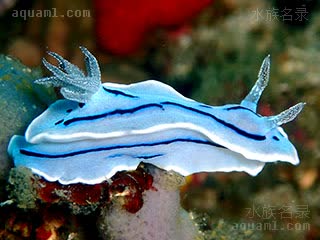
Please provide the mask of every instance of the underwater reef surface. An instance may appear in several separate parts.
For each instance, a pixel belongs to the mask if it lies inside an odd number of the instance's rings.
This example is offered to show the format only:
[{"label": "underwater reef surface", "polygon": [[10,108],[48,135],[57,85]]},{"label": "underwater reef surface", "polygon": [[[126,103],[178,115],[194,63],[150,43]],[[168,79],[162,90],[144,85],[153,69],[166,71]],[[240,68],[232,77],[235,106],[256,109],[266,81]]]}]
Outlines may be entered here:
[{"label": "underwater reef surface", "polygon": [[33,83],[34,80],[42,76],[40,69],[32,69],[23,65],[19,61],[4,55],[0,55],[0,124],[1,128],[0,133],[0,201],[4,200],[3,198],[3,194],[9,170],[12,166],[12,163],[7,154],[7,148],[9,140],[13,133],[17,133],[24,134],[25,129],[34,117],[40,114],[54,99],[55,93],[51,90]]},{"label": "underwater reef surface", "polygon": [[[181,31],[173,35],[163,31],[157,32],[145,45],[144,51],[138,57],[117,59],[106,54],[98,53],[104,62],[101,66],[104,80],[130,83],[134,80],[155,78],[165,81],[187,96],[213,104],[217,104],[239,100],[252,83],[260,60],[270,52],[272,60],[272,83],[262,99],[259,111],[263,114],[273,114],[301,98],[307,102],[304,112],[296,122],[286,128],[290,137],[294,139],[301,157],[301,164],[295,168],[281,164],[269,166],[258,176],[254,178],[241,174],[198,174],[187,178],[187,185],[183,186],[182,201],[185,208],[196,212],[197,221],[206,232],[205,239],[273,239],[312,240],[320,238],[320,160],[320,133],[319,128],[320,110],[320,85],[319,76],[320,48],[319,41],[320,15],[319,6],[312,9],[312,16],[298,29],[288,26],[291,22],[283,22],[279,15],[275,20],[267,19],[273,8],[280,10],[278,5],[273,4],[278,1],[259,0],[255,1],[243,0],[236,1],[216,0],[212,7],[208,8],[187,31]],[[20,36],[29,39],[37,39],[36,46],[47,46],[52,51],[57,51],[63,56],[70,55],[81,61],[83,56],[77,56],[78,45],[95,46],[96,42],[91,25],[92,18],[63,19],[59,18],[46,19],[50,24],[50,29],[45,23],[41,29],[32,18],[25,21],[38,35],[34,36],[25,29]],[[75,221],[76,217],[64,209],[59,208],[54,216],[37,211],[32,214],[28,211],[23,216],[30,222],[47,221],[38,229],[57,229],[71,232],[70,239],[81,239],[82,226],[93,225],[90,217],[80,217]],[[8,207],[6,211],[0,210],[0,227],[4,226],[2,216],[11,216],[7,230],[23,229],[22,213],[15,208]],[[284,226],[291,221],[298,225],[306,224],[309,229],[285,230],[261,230],[261,224],[272,222]],[[263,219],[263,207],[271,211],[275,207],[277,211],[275,219]],[[290,208],[288,213],[294,216],[290,219],[281,218],[281,208],[286,206]],[[12,43],[14,37],[8,37],[8,31],[3,31],[3,38]],[[247,213],[255,207],[259,207],[258,212],[252,215]],[[298,212],[305,213],[305,218],[294,218]],[[78,8],[81,6],[77,0],[69,3]],[[92,239],[96,236],[89,235],[88,239]],[[290,1],[280,1],[285,4]],[[261,16],[256,15],[260,10]]]},{"label": "underwater reef surface", "polygon": [[67,185],[62,185],[57,182],[48,182],[36,175],[33,175],[29,169],[20,167],[10,170],[8,189],[10,189],[10,197],[15,204],[7,204],[0,208],[0,215],[4,217],[0,218],[0,239],[61,239],[111,239],[115,240],[136,239],[178,239],[202,239],[202,234],[193,218],[180,206],[180,187],[184,182],[184,177],[172,171],[165,171],[147,163],[141,163],[136,170],[119,172],[107,182],[96,185],[75,184]]}]

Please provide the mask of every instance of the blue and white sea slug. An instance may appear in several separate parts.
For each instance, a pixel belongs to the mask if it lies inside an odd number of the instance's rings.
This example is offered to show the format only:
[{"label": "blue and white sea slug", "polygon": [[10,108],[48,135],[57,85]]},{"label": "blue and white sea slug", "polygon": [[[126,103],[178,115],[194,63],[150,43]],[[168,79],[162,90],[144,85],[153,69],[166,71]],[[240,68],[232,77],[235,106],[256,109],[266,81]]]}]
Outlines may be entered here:
[{"label": "blue and white sea slug", "polygon": [[280,126],[294,119],[303,108],[304,103],[300,103],[275,116],[264,117],[256,113],[257,103],[269,80],[270,56],[264,59],[256,83],[250,92],[240,104],[230,104],[222,106],[209,106],[185,97],[166,84],[153,80],[145,81],[128,85],[112,83],[101,84],[101,77],[97,60],[86,48],[80,47],[85,57],[87,76],[77,67],[53,52],[48,53],[59,61],[58,67],[48,63],[44,58],[43,63],[54,75],[35,81],[41,84],[48,84],[61,87],[61,92],[65,99],[56,101],[43,113],[31,122],[24,136],[13,136],[8,147],[9,154],[13,157],[15,166],[23,166],[29,168],[35,173],[50,181],[58,181],[63,184],[79,183],[96,184],[110,177],[120,170],[134,169],[141,161],[148,162],[167,170],[174,170],[184,175],[200,172],[231,171],[244,171],[252,175],[258,174],[267,162],[283,161],[298,165],[299,159],[296,150]]}]

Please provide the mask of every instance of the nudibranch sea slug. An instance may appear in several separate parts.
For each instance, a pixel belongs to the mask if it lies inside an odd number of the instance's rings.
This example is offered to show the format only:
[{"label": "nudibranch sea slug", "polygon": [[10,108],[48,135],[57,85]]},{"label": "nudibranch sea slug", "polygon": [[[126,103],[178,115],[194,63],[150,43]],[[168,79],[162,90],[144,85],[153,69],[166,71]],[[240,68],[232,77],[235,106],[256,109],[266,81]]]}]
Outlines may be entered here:
[{"label": "nudibranch sea slug", "polygon": [[258,79],[251,91],[240,104],[229,104],[222,106],[210,106],[182,96],[171,87],[158,81],[150,80],[132,84],[102,83],[98,62],[86,48],[80,47],[85,57],[87,76],[77,67],[53,52],[49,52],[59,63],[58,67],[43,60],[44,65],[52,72],[53,76],[37,79],[37,83],[61,87],[61,92],[65,99],[58,100],[39,116],[33,120],[26,130],[25,136],[13,136],[9,144],[8,151],[13,158],[15,166],[24,166],[49,181],[58,181],[62,184],[82,183],[89,184],[97,184],[113,176],[117,171],[135,169],[141,161],[153,164],[166,170],[173,170],[183,175],[187,175],[199,172],[232,171],[244,171],[252,175],[258,174],[268,162],[282,161],[297,165],[299,161],[296,149],[280,126],[294,119],[303,108],[304,103],[299,103],[275,116],[261,116],[256,111],[258,101],[268,82],[270,67],[270,56],[265,57],[258,75]]}]

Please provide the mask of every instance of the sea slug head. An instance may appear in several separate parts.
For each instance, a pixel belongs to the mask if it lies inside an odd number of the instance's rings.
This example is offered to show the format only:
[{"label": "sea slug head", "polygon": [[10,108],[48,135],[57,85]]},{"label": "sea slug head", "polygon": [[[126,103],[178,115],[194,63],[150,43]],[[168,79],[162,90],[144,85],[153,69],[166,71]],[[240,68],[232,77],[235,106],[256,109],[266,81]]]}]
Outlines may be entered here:
[{"label": "sea slug head", "polygon": [[59,64],[59,68],[51,64],[45,59],[43,59],[43,64],[48,70],[52,72],[53,76],[42,78],[34,81],[39,84],[52,85],[56,87],[61,87],[60,91],[63,96],[67,99],[81,103],[85,103],[89,101],[92,95],[96,93],[99,89],[101,85],[101,75],[98,63],[95,57],[84,47],[80,47],[80,49],[85,56],[85,63],[87,72],[87,76],[76,66],[72,64],[66,60],[56,53],[48,51],[48,54],[57,60]]},{"label": "sea slug head", "polygon": [[289,140],[285,132],[280,126],[295,119],[304,107],[305,103],[299,103],[280,113],[274,116],[262,116],[256,112],[257,108],[257,104],[263,91],[267,85],[269,80],[270,66],[270,55],[268,55],[263,62],[258,75],[258,79],[248,95],[244,98],[240,104],[228,105],[224,106],[224,116],[223,120],[234,126],[236,131],[243,136],[247,137],[249,141],[244,141],[239,151],[246,157],[249,159],[254,159],[267,162],[276,160],[285,161],[295,164],[299,164],[299,159],[295,148]]}]

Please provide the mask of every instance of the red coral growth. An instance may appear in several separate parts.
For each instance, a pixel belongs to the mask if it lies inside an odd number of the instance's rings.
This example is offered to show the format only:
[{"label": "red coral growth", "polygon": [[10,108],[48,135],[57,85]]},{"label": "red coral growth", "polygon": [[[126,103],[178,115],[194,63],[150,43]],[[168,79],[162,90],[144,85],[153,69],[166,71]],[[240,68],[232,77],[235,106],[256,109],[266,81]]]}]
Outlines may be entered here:
[{"label": "red coral growth", "polygon": [[56,195],[55,190],[56,189],[60,187],[60,184],[56,182],[48,182],[42,179],[39,180],[39,185],[38,185],[36,190],[37,190],[38,197],[44,202],[51,203],[57,202],[59,201],[59,197]]},{"label": "red coral growth", "polygon": [[41,200],[45,202],[52,203],[60,201],[74,203],[78,205],[83,206],[94,203],[98,203],[104,196],[107,191],[108,187],[108,183],[106,182],[94,185],[90,185],[78,183],[79,184],[62,185],[57,182],[50,182],[40,179],[37,190],[38,195]]},{"label": "red coral growth", "polygon": [[[71,228],[75,229],[77,218],[73,219],[69,212],[64,208],[57,207],[56,203],[60,202],[68,204],[74,210],[78,213],[90,213],[85,209],[94,210],[98,207],[103,207],[113,201],[119,204],[130,213],[136,213],[143,205],[143,192],[150,189],[155,190],[153,186],[153,177],[146,169],[142,163],[135,171],[125,171],[116,173],[112,178],[99,184],[91,185],[78,183],[76,184],[63,185],[58,182],[49,182],[39,176],[27,174],[24,180],[30,181],[30,189],[25,190],[31,191],[26,195],[31,195],[26,199],[34,199],[34,207],[31,203],[32,209],[36,206],[37,212],[15,211],[11,214],[7,214],[9,209],[0,208],[0,225],[6,226],[0,229],[0,239],[19,239],[30,238],[38,240],[57,239],[61,239],[62,233],[67,233],[71,234]],[[16,201],[24,206],[25,203]],[[24,198],[21,195],[17,200]],[[95,208],[90,208],[92,203]],[[19,191],[23,195],[27,193]]]},{"label": "red coral growth", "polygon": [[[74,204],[81,206],[86,206],[92,204],[103,205],[109,203],[111,199],[121,197],[121,203],[128,212],[135,213],[143,206],[143,198],[142,194],[144,191],[152,188],[153,177],[144,170],[143,167],[138,167],[137,170],[131,171],[125,171],[116,173],[111,179],[112,181],[111,185],[106,181],[99,184],[91,185],[83,184],[79,183],[75,184],[63,185],[58,182],[49,182],[43,179],[39,179],[35,180],[34,184],[37,194],[37,198],[44,202],[49,203],[64,202]],[[45,229],[40,229],[42,235],[45,235]]]},{"label": "red coral growth", "polygon": [[98,44],[104,49],[118,55],[125,55],[133,53],[140,47],[147,33],[158,27],[169,27],[182,25],[188,21],[206,7],[213,2],[210,0],[164,0],[160,1],[144,0],[137,0],[133,1],[129,0],[94,0],[96,19],[96,32]]},{"label": "red coral growth", "polygon": [[135,171],[127,172],[119,172],[115,174],[112,178],[112,183],[110,187],[110,193],[111,197],[120,197],[124,200],[123,206],[127,211],[131,213],[135,213],[140,210],[143,205],[143,198],[142,193],[146,190],[152,189],[153,178],[150,174],[146,173],[143,169],[139,168]]}]

